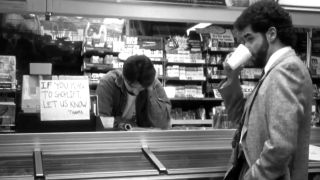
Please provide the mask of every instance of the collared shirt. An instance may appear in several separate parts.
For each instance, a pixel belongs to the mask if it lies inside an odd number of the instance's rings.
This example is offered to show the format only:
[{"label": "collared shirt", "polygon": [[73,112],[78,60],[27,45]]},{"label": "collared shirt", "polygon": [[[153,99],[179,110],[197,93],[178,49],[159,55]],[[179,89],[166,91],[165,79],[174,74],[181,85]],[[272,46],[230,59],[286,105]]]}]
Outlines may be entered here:
[{"label": "collared shirt", "polygon": [[271,67],[282,55],[286,53],[292,49],[290,46],[287,46],[279,49],[271,55],[267,63],[264,68],[264,72],[265,74],[269,71]]},{"label": "collared shirt", "polygon": [[135,115],[135,111],[136,97],[138,96],[134,96],[128,93],[127,94],[127,100],[126,105],[122,114],[122,118],[125,120],[129,121],[129,122],[133,120],[133,118]]}]

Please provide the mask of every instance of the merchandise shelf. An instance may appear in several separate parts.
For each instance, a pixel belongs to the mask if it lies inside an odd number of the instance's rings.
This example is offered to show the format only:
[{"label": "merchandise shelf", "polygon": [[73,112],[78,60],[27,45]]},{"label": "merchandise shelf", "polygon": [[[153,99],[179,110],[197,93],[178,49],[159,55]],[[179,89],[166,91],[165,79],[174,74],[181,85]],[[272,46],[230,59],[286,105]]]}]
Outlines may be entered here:
[{"label": "merchandise shelf", "polygon": [[179,119],[173,119],[172,121],[172,125],[211,125],[212,127],[213,121],[210,119],[203,120],[199,119],[187,120]]},{"label": "merchandise shelf", "polygon": [[223,99],[217,98],[196,98],[190,97],[187,97],[183,98],[170,98],[171,101],[210,101],[208,102],[213,101],[218,102],[223,101]]},{"label": "merchandise shelf", "polygon": [[191,77],[186,79],[181,79],[178,77],[165,77],[165,80],[170,81],[197,81],[195,82],[202,81],[206,81],[204,77],[204,79],[191,79]]},{"label": "merchandise shelf", "polygon": [[207,63],[199,63],[193,62],[195,63],[191,62],[177,62],[167,61],[166,64],[169,65],[196,65],[201,66],[199,65],[204,65]]},{"label": "merchandise shelf", "polygon": [[217,47],[219,48],[215,47],[211,47],[203,50],[206,51],[212,52],[223,53],[227,53],[232,52],[236,49],[235,48],[231,48],[219,47],[221,48]]},{"label": "merchandise shelf", "polygon": [[113,64],[103,64],[93,63],[89,63],[84,61],[83,66],[83,71],[88,71],[103,72],[107,72],[114,69],[112,65]]},{"label": "merchandise shelf", "polygon": [[110,49],[109,48],[97,47],[92,47],[84,46],[83,48],[83,52],[82,50],[81,55],[86,56],[90,56],[94,55],[101,56],[109,55],[118,56],[119,52],[114,52]]}]

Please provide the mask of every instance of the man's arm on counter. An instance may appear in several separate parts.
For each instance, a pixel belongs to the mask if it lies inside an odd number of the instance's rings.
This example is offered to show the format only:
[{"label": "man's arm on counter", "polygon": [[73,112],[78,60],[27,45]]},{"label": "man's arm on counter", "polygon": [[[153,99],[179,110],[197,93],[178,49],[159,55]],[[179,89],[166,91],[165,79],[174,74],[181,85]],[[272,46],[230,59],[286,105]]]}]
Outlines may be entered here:
[{"label": "man's arm on counter", "polygon": [[101,128],[113,128],[114,117],[112,116],[113,106],[112,107],[113,101],[113,97],[112,99],[113,93],[113,87],[111,87],[111,83],[109,81],[113,80],[109,78],[111,78],[112,77],[107,74],[102,78],[101,79],[98,86],[97,85],[96,93],[98,97],[98,105],[100,120],[103,127]]},{"label": "man's arm on counter", "polygon": [[171,127],[170,114],[171,108],[171,104],[169,99],[166,94],[164,89],[160,82],[156,79],[154,84],[152,88],[148,88],[148,108],[147,106],[148,112],[148,117],[153,126],[159,128],[166,129],[170,127]]}]

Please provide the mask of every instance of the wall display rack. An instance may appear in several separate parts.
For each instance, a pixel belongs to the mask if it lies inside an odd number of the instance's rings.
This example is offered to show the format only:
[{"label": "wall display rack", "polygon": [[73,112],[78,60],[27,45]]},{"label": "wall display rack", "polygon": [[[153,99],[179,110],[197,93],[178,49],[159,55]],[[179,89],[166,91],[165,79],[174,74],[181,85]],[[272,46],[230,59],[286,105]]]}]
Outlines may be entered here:
[{"label": "wall display rack", "polygon": [[[117,69],[121,70],[125,61],[127,57],[137,54],[143,54],[149,57],[154,64],[157,73],[157,77],[161,80],[164,80],[163,71],[163,42],[162,38],[155,37],[141,36],[125,36],[118,34],[118,37],[112,37],[113,39],[117,39],[117,41],[100,41],[104,38],[102,33],[95,38],[85,37],[85,39],[82,51],[83,61],[82,70],[84,74],[88,76],[90,80],[91,89],[95,90],[98,84],[101,77],[109,71]],[[104,47],[96,47],[93,42],[97,44]],[[103,39],[110,39],[110,37],[105,36],[107,37]],[[89,38],[90,42],[87,42]]]},{"label": "wall display rack", "polygon": [[16,95],[17,91],[16,66],[16,56],[0,55],[0,133],[11,133],[15,132],[15,128],[16,124],[15,120],[16,116]]}]

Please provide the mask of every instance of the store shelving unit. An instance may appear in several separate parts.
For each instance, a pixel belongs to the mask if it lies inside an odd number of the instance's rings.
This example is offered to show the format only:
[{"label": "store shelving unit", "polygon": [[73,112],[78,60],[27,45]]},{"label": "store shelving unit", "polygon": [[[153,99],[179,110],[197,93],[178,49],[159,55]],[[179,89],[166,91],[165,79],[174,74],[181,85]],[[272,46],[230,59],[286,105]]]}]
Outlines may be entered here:
[{"label": "store shelving unit", "polygon": [[202,120],[201,119],[195,120],[183,120],[175,119],[171,121],[171,122],[173,126],[178,125],[199,125],[203,126],[202,125],[211,127],[211,129],[214,125],[213,126],[213,121],[212,119],[208,119]]},{"label": "store shelving unit", "polygon": [[187,98],[189,97],[186,97],[182,98],[170,98],[171,101],[199,101],[214,102],[220,102],[224,100],[220,98],[209,98],[211,97],[207,98],[197,98],[191,97]]},{"label": "store shelving unit", "polygon": [[91,63],[89,62],[85,59],[84,58],[82,69],[84,71],[90,71],[101,72],[106,73],[114,68],[112,66],[111,64],[107,64]]},{"label": "store shelving unit", "polygon": [[[213,122],[213,117],[212,113],[215,112],[215,108],[219,109],[223,102],[220,96],[214,94],[211,86],[207,85],[213,82],[217,84],[226,77],[222,72],[223,65],[222,64],[227,54],[233,51],[235,47],[224,47],[227,46],[234,46],[233,42],[229,43],[234,40],[230,30],[223,29],[231,26],[225,25],[218,26],[214,25],[205,30],[201,30],[192,32],[191,31],[187,41],[183,37],[179,37],[174,41],[181,43],[179,46],[184,47],[188,47],[191,49],[178,49],[176,54],[172,54],[172,50],[170,49],[168,60],[165,65],[166,75],[167,76],[165,86],[167,87],[172,86],[176,86],[176,93],[174,97],[170,98],[172,105],[173,112],[172,116],[173,126],[205,126],[214,127]],[[222,34],[226,35],[224,40],[221,36],[209,35],[215,31],[211,29],[222,30]],[[191,70],[190,75],[184,75],[185,67],[192,68],[199,72],[194,74]],[[176,68],[179,73],[174,73],[173,78],[168,72],[168,67]],[[215,47],[210,43],[217,37]],[[199,114],[204,111],[204,116]],[[187,46],[182,42],[188,42]],[[183,92],[186,94],[181,94],[181,87]],[[197,78],[202,74],[202,78]],[[200,87],[200,93],[195,93],[198,92]],[[201,73],[199,73],[200,68],[201,69]],[[200,119],[207,119],[204,121]]]},{"label": "store shelving unit", "polygon": [[189,65],[193,66],[202,65],[206,65],[206,63],[198,62],[200,63],[194,62],[166,62],[167,65]]},{"label": "store shelving unit", "polygon": [[0,57],[0,65],[1,63],[0,70],[0,133],[11,133],[15,132],[16,123],[15,119],[16,113],[16,102],[17,90],[16,69],[16,57],[14,56],[2,55]]},{"label": "store shelving unit", "polygon": [[[90,89],[94,91],[99,83],[100,78],[106,73],[109,71],[114,69],[112,65],[112,64],[93,63],[89,62],[89,60],[88,58],[84,58],[83,61],[83,65],[82,63],[81,69],[84,74],[85,75],[89,77],[89,81]],[[94,94],[94,92],[91,93]]]}]

